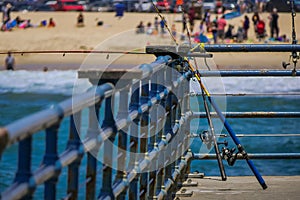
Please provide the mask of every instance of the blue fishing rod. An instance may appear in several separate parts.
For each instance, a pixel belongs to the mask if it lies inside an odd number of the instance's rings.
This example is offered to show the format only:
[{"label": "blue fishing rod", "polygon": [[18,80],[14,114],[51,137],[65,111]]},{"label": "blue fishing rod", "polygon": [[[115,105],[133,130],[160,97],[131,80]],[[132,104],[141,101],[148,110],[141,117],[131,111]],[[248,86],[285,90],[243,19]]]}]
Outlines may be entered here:
[{"label": "blue fishing rod", "polygon": [[240,141],[231,127],[218,107],[214,100],[209,96],[208,97],[209,101],[215,110],[219,117],[222,122],[223,122],[226,129],[230,135],[234,142],[237,146],[239,153],[241,153],[243,157],[247,162],[250,168],[256,177],[263,189],[267,189],[267,185],[252,161],[253,160],[250,160],[247,153],[242,145]]},{"label": "blue fishing rod", "polygon": [[[218,116],[224,125],[229,134],[236,145],[238,149],[238,151],[243,157],[247,162],[248,165],[262,187],[263,189],[267,189],[267,185],[252,161],[249,158],[247,153],[233,130],[230,125],[227,121],[225,117],[212,97],[201,81],[200,74],[199,72],[194,70],[192,66],[190,64],[190,68],[194,73],[194,74],[198,81],[202,90],[205,92],[209,101],[216,112]],[[225,148],[223,148],[223,157],[227,160],[229,165],[233,165],[237,157],[237,154],[234,154],[234,150],[229,150]]]}]

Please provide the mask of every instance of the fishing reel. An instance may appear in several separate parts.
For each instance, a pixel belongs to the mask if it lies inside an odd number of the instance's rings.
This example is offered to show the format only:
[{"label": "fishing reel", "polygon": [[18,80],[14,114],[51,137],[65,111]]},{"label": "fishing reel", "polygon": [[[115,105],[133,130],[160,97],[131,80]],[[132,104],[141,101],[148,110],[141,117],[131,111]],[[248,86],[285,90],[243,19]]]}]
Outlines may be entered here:
[{"label": "fishing reel", "polygon": [[294,50],[290,56],[289,62],[287,63],[283,61],[282,63],[282,67],[285,69],[287,69],[288,66],[292,64],[290,62],[292,59],[292,61],[294,65],[294,67],[292,71],[292,75],[295,76],[297,72],[296,70],[296,66],[298,61],[300,58],[299,54],[295,51]]},{"label": "fishing reel", "polygon": [[230,148],[223,147],[222,150],[222,158],[226,160],[227,161],[229,166],[233,166],[234,165],[237,158],[237,155],[239,154],[235,153],[236,148],[235,150],[235,148],[229,149]]},{"label": "fishing reel", "polygon": [[[213,136],[210,131],[207,130],[203,131],[203,132],[199,134],[199,136],[202,142],[206,145],[207,149],[210,149],[212,146],[214,142]],[[228,143],[225,139],[223,142],[217,142],[217,145],[225,145],[226,148],[228,145]]]},{"label": "fishing reel", "polygon": [[210,149],[212,147],[213,141],[213,136],[210,131],[205,130],[204,132],[203,130],[203,132],[199,134],[199,136],[202,142],[206,145],[207,149]]}]

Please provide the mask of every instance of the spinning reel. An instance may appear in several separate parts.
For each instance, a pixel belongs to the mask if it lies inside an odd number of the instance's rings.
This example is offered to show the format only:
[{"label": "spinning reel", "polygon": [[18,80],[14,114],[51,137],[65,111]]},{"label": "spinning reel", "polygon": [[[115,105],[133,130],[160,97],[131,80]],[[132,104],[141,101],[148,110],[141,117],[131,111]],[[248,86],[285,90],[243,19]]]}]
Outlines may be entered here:
[{"label": "spinning reel", "polygon": [[[203,130],[203,132],[199,134],[199,136],[202,142],[206,145],[207,149],[210,149],[212,146],[214,141],[213,140],[213,136],[210,131],[205,130],[204,132]],[[226,146],[227,148],[228,144],[228,143],[225,139],[224,142],[217,142],[217,145],[222,145],[222,144]]]},{"label": "spinning reel", "polygon": [[235,150],[235,148],[229,149],[230,148],[223,147],[222,150],[222,158],[226,160],[227,161],[229,166],[233,166],[234,165],[237,158],[237,155],[239,154],[235,153],[236,148]]}]

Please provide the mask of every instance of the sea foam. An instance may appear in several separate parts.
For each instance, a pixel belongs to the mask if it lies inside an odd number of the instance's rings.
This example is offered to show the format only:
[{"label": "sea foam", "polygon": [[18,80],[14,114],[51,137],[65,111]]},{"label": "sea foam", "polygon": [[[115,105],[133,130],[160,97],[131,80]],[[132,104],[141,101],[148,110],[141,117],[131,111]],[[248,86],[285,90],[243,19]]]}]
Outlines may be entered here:
[{"label": "sea foam", "polygon": [[[216,93],[245,94],[261,94],[268,93],[266,94],[274,93],[272,94],[285,93],[300,93],[300,77],[224,77],[214,78],[210,77],[208,78],[204,78],[203,81],[210,93]],[[201,92],[199,87],[197,81],[191,81],[191,91],[197,93]]]},{"label": "sea foam", "polygon": [[[63,71],[50,71],[46,72],[38,71],[30,71],[21,70],[17,71],[0,71],[0,93],[38,93],[71,95],[74,93],[81,93],[91,86],[87,79],[78,79],[77,75],[77,71],[73,70]],[[225,78],[220,77],[214,78],[211,77],[207,78],[203,78],[203,82],[211,93],[278,93],[300,93],[300,77],[223,77]],[[201,92],[197,81],[191,81],[191,92],[197,93]]]},{"label": "sea foam", "polygon": [[77,92],[83,92],[87,88],[91,86],[87,79],[78,79],[76,70],[60,71],[50,71],[46,72],[38,71],[30,71],[21,70],[17,71],[0,71],[0,93],[38,93],[55,94],[72,95],[75,86]]}]

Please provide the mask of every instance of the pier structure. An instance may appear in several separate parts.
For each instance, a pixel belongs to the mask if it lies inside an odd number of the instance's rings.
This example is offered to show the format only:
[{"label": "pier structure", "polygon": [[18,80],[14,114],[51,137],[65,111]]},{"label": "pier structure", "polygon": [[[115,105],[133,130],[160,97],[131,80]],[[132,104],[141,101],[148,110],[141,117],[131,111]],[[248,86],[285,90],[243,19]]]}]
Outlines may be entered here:
[{"label": "pier structure", "polygon": [[[145,52],[156,54],[156,60],[149,64],[144,64],[132,69],[125,68],[87,69],[78,71],[78,78],[88,78],[93,85],[86,93],[74,96],[50,108],[36,113],[11,123],[0,129],[0,156],[13,144],[18,144],[18,165],[14,180],[11,185],[1,192],[1,199],[34,199],[36,189],[43,184],[44,190],[43,195],[44,199],[57,199],[58,179],[62,178],[62,171],[67,168],[67,184],[64,199],[78,199],[81,194],[86,199],[170,199],[193,195],[184,187],[197,185],[196,180],[190,177],[203,178],[201,174],[193,174],[190,170],[191,162],[196,159],[216,159],[220,156],[228,161],[229,165],[234,163],[232,159],[245,159],[264,190],[268,187],[250,159],[300,159],[300,152],[276,154],[269,153],[259,154],[248,154],[241,144],[237,145],[238,152],[223,152],[219,154],[209,154],[201,155],[191,151],[189,144],[192,138],[201,136],[190,132],[190,123],[192,119],[205,118],[220,118],[230,134],[221,137],[231,137],[237,144],[241,135],[234,134],[223,115],[229,118],[300,118],[300,112],[240,112],[220,113],[217,107],[207,94],[190,94],[190,78],[197,76],[214,76],[217,72],[211,71],[197,72],[190,69],[184,57],[188,55],[203,56],[194,52],[178,51],[168,51],[163,47],[159,52],[156,47],[147,47]],[[226,76],[299,76],[299,74],[287,69],[277,71],[222,71],[218,74]],[[32,170],[32,142],[34,134],[43,134],[44,131],[45,137],[45,150],[43,158],[38,169]],[[192,112],[189,98],[194,95],[200,95],[207,99],[216,112]],[[65,118],[69,118],[69,136],[65,144],[66,148],[63,152],[58,152],[59,129]],[[255,46],[250,45],[247,51],[263,51],[263,49],[271,49],[275,51],[300,52],[300,45],[289,45],[278,47],[265,45]],[[81,125],[82,113],[88,109],[88,127],[83,134]],[[227,49],[222,46],[212,45],[208,47],[215,53],[219,47],[221,53]],[[242,47],[232,45],[233,52]],[[78,189],[81,184],[85,184],[84,191]],[[83,174],[84,183],[79,182]],[[81,174],[83,166],[85,173]],[[201,179],[202,185],[205,180]]]}]

